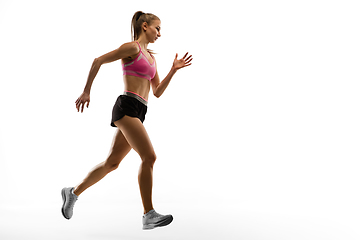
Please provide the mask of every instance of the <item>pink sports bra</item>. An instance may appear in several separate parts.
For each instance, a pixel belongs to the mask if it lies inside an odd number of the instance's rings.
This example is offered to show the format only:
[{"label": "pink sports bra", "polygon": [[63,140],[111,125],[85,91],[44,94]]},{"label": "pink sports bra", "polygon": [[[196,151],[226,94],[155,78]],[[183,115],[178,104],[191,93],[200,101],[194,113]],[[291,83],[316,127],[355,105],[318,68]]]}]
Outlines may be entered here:
[{"label": "pink sports bra", "polygon": [[123,64],[122,67],[123,71],[123,75],[130,75],[147,79],[147,80],[151,81],[152,77],[153,79],[156,73],[155,62],[155,61],[154,57],[150,54],[153,59],[153,63],[151,65],[147,58],[143,53],[139,43],[137,42],[138,46],[139,44],[140,51],[138,55],[133,61]]}]

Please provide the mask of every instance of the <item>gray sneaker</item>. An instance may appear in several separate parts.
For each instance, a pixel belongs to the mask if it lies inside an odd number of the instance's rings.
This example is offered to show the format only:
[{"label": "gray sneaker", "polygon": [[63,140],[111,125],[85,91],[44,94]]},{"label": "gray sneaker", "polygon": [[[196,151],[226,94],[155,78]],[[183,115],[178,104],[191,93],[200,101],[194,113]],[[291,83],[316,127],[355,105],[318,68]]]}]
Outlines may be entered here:
[{"label": "gray sneaker", "polygon": [[155,227],[160,227],[165,226],[169,224],[173,221],[173,216],[171,215],[164,215],[158,214],[155,210],[151,210],[143,216],[143,230],[147,230],[157,228]]},{"label": "gray sneaker", "polygon": [[69,219],[72,217],[73,213],[73,209],[74,205],[78,198],[73,192],[74,188],[63,188],[61,192],[62,196],[64,202],[62,208],[62,212],[63,216],[67,219]]}]

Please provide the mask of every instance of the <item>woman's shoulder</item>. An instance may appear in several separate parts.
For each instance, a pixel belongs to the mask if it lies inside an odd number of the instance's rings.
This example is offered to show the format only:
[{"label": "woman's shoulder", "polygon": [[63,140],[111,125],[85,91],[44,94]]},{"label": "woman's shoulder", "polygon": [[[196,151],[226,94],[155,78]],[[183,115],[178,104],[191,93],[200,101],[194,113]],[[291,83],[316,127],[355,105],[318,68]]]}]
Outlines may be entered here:
[{"label": "woman's shoulder", "polygon": [[127,57],[122,59],[131,60],[137,57],[140,52],[140,48],[136,41],[132,41],[134,42],[128,42],[121,45],[120,48],[121,49],[125,52],[127,52]]},{"label": "woman's shoulder", "polygon": [[120,48],[124,48],[123,49],[128,51],[131,52],[137,52],[137,54],[140,50],[140,48],[137,42],[135,41],[131,42],[129,42],[122,44]]}]

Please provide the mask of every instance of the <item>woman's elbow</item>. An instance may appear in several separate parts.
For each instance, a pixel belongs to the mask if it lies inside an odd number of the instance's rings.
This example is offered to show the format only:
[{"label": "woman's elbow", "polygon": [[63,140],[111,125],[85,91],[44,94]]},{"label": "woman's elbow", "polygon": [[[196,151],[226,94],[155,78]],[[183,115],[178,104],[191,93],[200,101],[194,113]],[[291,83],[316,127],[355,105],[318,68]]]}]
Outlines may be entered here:
[{"label": "woman's elbow", "polygon": [[102,63],[100,58],[95,58],[93,62],[93,65],[97,65],[100,66],[104,63]]},{"label": "woman's elbow", "polygon": [[157,98],[158,98],[163,94],[158,93],[160,92],[156,90],[159,90],[156,88],[157,89],[153,91],[154,96]]},{"label": "woman's elbow", "polygon": [[157,98],[159,98],[161,95],[158,88],[158,85],[155,85],[153,81],[152,83],[152,85],[153,95]]}]

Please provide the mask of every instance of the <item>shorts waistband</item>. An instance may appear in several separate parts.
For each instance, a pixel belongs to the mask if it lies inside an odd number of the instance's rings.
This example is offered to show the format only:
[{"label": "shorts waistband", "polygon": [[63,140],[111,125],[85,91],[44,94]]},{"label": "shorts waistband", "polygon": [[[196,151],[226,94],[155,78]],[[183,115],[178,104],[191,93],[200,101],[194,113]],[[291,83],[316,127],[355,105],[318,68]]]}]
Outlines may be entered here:
[{"label": "shorts waistband", "polygon": [[128,91],[124,91],[123,95],[131,97],[136,99],[146,106],[147,106],[148,103],[146,99],[145,99],[139,95],[135,93]]}]

